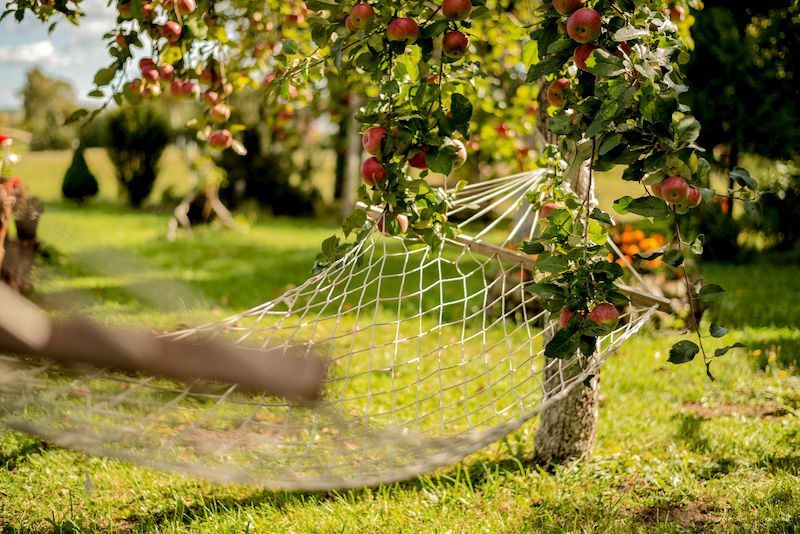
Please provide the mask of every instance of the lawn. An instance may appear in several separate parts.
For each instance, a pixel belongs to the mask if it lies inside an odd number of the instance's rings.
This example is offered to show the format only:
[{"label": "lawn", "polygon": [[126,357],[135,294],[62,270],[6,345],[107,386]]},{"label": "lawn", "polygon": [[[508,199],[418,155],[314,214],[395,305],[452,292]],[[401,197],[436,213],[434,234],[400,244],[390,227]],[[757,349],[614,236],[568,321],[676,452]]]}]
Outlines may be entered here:
[{"label": "lawn", "polygon": [[[603,367],[599,439],[593,455],[547,472],[530,463],[536,420],[454,466],[403,483],[344,492],[285,492],[244,485],[220,485],[57,448],[23,434],[0,432],[0,529],[4,532],[58,533],[63,532],[377,532],[797,532],[800,528],[800,385],[797,360],[800,353],[800,289],[795,266],[754,265],[705,265],[706,278],[731,290],[719,308],[706,317],[732,329],[728,340],[747,344],[714,363],[715,382],[710,382],[700,361],[677,367],[666,362],[668,347],[677,339],[652,328],[628,341]],[[227,316],[263,302],[304,281],[322,240],[336,230],[329,225],[307,220],[263,219],[229,231],[204,227],[194,239],[165,242],[167,214],[131,211],[115,204],[115,191],[88,208],[78,209],[58,202],[45,163],[29,154],[24,161],[43,169],[39,194],[49,199],[40,234],[59,260],[37,266],[35,301],[56,314],[75,309],[109,325],[130,325],[161,330]],[[106,175],[100,183],[113,185]],[[85,491],[88,476],[93,489]]]}]

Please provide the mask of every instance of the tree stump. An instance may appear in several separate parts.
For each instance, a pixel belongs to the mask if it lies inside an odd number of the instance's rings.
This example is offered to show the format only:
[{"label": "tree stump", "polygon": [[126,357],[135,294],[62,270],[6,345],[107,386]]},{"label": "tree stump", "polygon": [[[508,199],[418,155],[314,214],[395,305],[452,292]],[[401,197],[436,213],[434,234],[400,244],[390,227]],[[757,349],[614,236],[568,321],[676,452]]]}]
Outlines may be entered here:
[{"label": "tree stump", "polygon": [[34,261],[38,253],[41,242],[39,239],[5,239],[5,252],[0,269],[0,279],[5,282],[11,287],[23,293],[27,293],[33,291],[33,284],[30,279],[30,275]]}]

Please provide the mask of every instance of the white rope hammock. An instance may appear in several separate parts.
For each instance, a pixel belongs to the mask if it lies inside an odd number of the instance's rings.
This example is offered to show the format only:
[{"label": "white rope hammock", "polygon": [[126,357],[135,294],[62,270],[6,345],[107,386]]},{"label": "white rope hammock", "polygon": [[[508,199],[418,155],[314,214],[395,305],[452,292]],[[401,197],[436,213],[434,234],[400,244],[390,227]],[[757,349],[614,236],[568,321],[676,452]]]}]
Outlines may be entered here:
[{"label": "white rope hammock", "polygon": [[[135,363],[115,372],[104,367],[80,368],[53,360],[7,356],[0,358],[0,426],[35,434],[63,446],[226,482],[248,482],[289,489],[321,489],[359,487],[402,480],[457,461],[512,432],[594,374],[605,359],[646,322],[660,304],[657,297],[627,289],[634,300],[645,304],[627,310],[616,330],[599,339],[597,356],[576,373],[546,373],[558,383],[545,383],[544,333],[554,326],[533,295],[522,290],[535,259],[505,247],[523,231],[533,234],[537,214],[530,203],[519,203],[524,194],[538,194],[546,180],[545,171],[534,171],[468,186],[456,195],[456,205],[449,216],[462,215],[464,231],[481,226],[471,238],[464,233],[437,252],[427,248],[410,249],[403,240],[375,232],[325,270],[273,300],[224,320],[173,334],[169,338],[186,343],[197,339],[223,341],[246,353],[215,360],[235,374],[242,356],[258,363],[260,353],[288,390],[309,370],[300,366],[288,371],[273,358],[276,349],[306,361],[320,357],[326,372],[318,400],[289,400],[254,389],[207,379],[216,375],[194,373],[206,378],[180,382],[180,372],[132,372]],[[575,357],[569,360],[551,360],[548,364],[564,371],[582,363]],[[192,350],[181,354],[189,361]]]}]

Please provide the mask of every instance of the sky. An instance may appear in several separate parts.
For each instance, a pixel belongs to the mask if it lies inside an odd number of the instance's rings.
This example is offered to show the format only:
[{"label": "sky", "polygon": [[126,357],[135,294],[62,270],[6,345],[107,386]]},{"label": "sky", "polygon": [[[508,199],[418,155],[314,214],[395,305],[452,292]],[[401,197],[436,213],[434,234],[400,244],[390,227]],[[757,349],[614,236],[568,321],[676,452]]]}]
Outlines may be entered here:
[{"label": "sky", "polygon": [[74,26],[59,16],[59,23],[53,33],[48,36],[47,26],[29,13],[19,25],[11,14],[0,23],[0,109],[19,109],[23,103],[20,94],[24,85],[26,72],[36,67],[48,76],[66,81],[72,86],[80,103],[100,103],[99,99],[90,99],[85,96],[93,89],[92,80],[97,69],[110,65],[113,59],[108,53],[102,36],[114,26],[116,18],[116,10],[107,6],[107,0],[84,0],[81,5],[86,14],[81,20],[80,26]]}]

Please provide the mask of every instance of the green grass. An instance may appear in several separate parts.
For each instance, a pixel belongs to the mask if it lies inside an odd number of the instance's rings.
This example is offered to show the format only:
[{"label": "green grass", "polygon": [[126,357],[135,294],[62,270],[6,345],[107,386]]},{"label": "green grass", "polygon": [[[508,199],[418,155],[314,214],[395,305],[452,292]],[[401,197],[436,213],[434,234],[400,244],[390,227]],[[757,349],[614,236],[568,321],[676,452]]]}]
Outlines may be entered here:
[{"label": "green grass", "polygon": [[[800,346],[800,288],[794,266],[751,265],[742,266],[708,265],[702,267],[707,280],[730,290],[720,308],[707,318],[732,329],[725,341],[748,344],[713,363],[717,382],[710,382],[700,361],[677,367],[665,361],[674,339],[650,330],[634,337],[606,362],[602,374],[599,441],[591,457],[559,467],[550,474],[531,464],[535,421],[454,466],[400,484],[343,492],[278,492],[247,485],[219,485],[56,448],[19,433],[0,433],[0,532],[50,533],[73,532],[156,532],[179,533],[244,532],[464,532],[518,533],[537,532],[797,532],[800,528],[800,379],[797,375]],[[312,221],[272,219],[241,226],[234,232],[204,227],[193,240],[165,242],[166,214],[129,211],[114,204],[113,194],[85,210],[61,204],[43,184],[40,194],[51,200],[40,225],[43,239],[62,254],[57,265],[37,265],[35,302],[55,312],[76,309],[108,324],[167,329],[229,315],[270,299],[304,281],[320,243],[335,228]],[[44,176],[49,165],[42,164],[42,184],[57,182]],[[87,472],[95,489],[85,492]],[[42,163],[29,155],[31,168]]]}]

